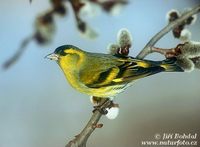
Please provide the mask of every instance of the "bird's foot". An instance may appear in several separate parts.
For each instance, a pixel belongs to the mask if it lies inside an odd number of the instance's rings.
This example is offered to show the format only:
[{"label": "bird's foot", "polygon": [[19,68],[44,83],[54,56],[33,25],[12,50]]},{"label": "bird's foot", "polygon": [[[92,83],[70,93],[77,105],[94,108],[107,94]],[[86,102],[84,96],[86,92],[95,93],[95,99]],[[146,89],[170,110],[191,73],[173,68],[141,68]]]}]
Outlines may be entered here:
[{"label": "bird's foot", "polygon": [[118,104],[112,103],[114,102],[109,99],[104,99],[106,100],[102,99],[101,103],[99,105],[95,106],[94,107],[93,114],[95,111],[99,111],[101,114],[106,115],[108,112],[107,107],[109,109],[113,107],[118,107]]}]

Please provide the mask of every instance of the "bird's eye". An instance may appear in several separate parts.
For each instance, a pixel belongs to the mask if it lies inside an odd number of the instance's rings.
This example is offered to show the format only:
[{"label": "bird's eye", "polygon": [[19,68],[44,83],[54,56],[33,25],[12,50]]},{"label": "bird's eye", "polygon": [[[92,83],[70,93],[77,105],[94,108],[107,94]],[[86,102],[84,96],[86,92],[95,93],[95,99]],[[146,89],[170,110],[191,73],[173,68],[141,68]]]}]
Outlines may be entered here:
[{"label": "bird's eye", "polygon": [[63,50],[58,50],[60,51],[56,50],[57,51],[53,52],[61,56],[66,56],[68,54]]},{"label": "bird's eye", "polygon": [[61,56],[66,56],[67,54],[63,49],[60,53]]}]

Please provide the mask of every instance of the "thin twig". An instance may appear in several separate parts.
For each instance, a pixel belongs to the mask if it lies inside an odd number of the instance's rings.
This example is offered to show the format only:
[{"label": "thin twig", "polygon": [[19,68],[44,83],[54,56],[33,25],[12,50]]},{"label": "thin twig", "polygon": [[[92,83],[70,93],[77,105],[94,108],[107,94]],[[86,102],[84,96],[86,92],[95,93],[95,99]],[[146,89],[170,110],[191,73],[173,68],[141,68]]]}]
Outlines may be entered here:
[{"label": "thin twig", "polygon": [[145,58],[148,54],[152,53],[152,48],[157,42],[158,41],[166,34],[174,28],[179,25],[185,20],[191,16],[195,14],[200,12],[200,5],[196,6],[198,7],[195,7],[183,15],[178,19],[177,20],[172,22],[165,27],[154,36],[146,45],[137,56],[137,58],[141,59]]},{"label": "thin twig", "polygon": [[176,48],[166,49],[154,47],[151,47],[151,51],[154,52],[159,53],[163,55],[167,58],[175,56],[175,52],[176,54],[175,49]]},{"label": "thin twig", "polygon": [[15,54],[8,60],[3,64],[3,68],[6,69],[7,69],[15,63],[17,63],[15,62],[19,59],[26,49],[26,47],[28,44],[33,38],[33,36],[29,36],[31,37],[28,37],[25,39],[24,40],[21,44],[19,48]]}]

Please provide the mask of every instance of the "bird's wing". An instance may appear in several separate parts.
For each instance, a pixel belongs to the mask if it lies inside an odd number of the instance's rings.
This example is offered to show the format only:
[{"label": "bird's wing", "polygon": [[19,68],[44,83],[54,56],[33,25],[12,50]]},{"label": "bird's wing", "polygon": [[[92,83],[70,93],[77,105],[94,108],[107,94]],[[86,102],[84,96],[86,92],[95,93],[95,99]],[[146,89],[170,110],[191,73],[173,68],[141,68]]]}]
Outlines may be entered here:
[{"label": "bird's wing", "polygon": [[81,77],[81,81],[87,86],[91,88],[97,88],[106,86],[110,86],[129,83],[134,80],[137,79],[141,78],[163,71],[163,68],[157,65],[153,61],[149,62],[145,60],[140,60],[132,58],[115,58],[111,60],[113,61],[111,63],[107,60],[103,62],[95,62],[100,64],[90,66],[92,67],[91,69],[89,65],[89,67],[86,75],[83,71],[80,77]]},{"label": "bird's wing", "polygon": [[145,60],[140,60],[132,58],[130,58],[130,59],[123,64],[123,65],[117,67],[120,69],[120,70],[116,78],[114,79],[113,80],[113,84],[118,84],[126,82],[128,82],[128,83],[134,80],[138,79],[154,74],[158,73],[165,70],[164,69],[164,68],[159,65],[158,62],[151,61]]}]

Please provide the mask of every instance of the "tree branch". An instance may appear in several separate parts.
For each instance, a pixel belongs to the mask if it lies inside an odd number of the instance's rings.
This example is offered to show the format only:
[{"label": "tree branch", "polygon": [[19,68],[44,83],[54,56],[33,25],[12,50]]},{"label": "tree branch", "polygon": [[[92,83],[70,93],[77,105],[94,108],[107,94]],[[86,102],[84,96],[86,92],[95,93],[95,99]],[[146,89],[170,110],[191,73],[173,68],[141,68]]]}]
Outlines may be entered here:
[{"label": "tree branch", "polygon": [[15,62],[19,59],[26,49],[26,47],[28,44],[33,38],[33,36],[32,36],[25,38],[23,42],[21,43],[20,47],[14,55],[8,60],[3,64],[3,68],[6,69],[8,68],[15,63],[17,63]]},{"label": "tree branch", "polygon": [[166,49],[154,47],[151,47],[151,52],[155,52],[159,53],[163,55],[167,58],[176,57],[181,54],[181,49],[180,48],[185,44],[179,44],[174,48]]},{"label": "tree branch", "polygon": [[[154,47],[154,46],[156,43],[158,41],[166,34],[174,28],[179,25],[188,18],[193,15],[199,12],[200,12],[200,5],[198,5],[198,6],[192,9],[183,15],[178,19],[176,21],[172,22],[165,27],[159,32],[151,39],[137,56],[137,58],[142,59],[148,55],[149,54],[155,52],[165,55],[166,58],[176,56],[180,53],[180,48],[181,44],[176,47],[177,48],[167,49],[163,49]],[[80,134],[78,135],[65,146],[68,147],[86,147],[87,140],[95,129],[98,128],[102,127],[102,124],[98,124],[99,121],[102,115],[101,111],[94,111],[93,115],[92,116],[87,124]],[[102,98],[99,106],[98,110],[104,110],[107,108],[109,108],[112,103],[112,101],[108,99]],[[196,59],[195,57],[194,61],[200,60],[198,59],[200,58]]]},{"label": "tree branch", "polygon": [[154,36],[146,45],[142,50],[137,56],[137,58],[142,59],[144,58],[149,54],[153,52],[152,48],[157,42],[158,41],[166,34],[174,28],[179,25],[185,20],[191,16],[195,14],[200,12],[200,5],[196,6],[198,7],[195,7],[183,15],[178,19],[172,22],[165,27]]}]

